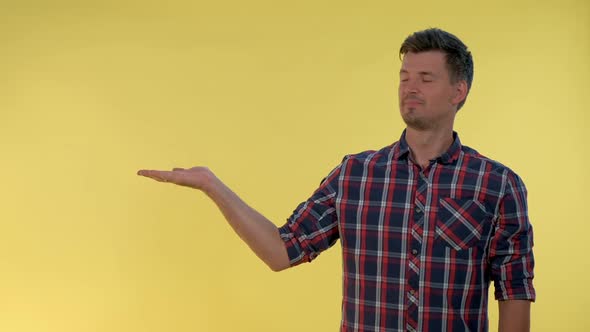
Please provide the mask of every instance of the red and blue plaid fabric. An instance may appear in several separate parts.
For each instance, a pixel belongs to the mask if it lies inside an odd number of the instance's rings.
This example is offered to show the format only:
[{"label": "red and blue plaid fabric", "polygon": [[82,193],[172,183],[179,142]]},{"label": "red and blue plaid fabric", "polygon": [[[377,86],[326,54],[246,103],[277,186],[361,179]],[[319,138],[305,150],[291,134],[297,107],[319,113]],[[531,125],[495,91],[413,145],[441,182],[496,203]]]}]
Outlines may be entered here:
[{"label": "red and blue plaid fabric", "polygon": [[520,299],[535,300],[533,284],[533,233],[527,211],[527,191],[520,177],[508,168],[461,144],[458,135],[454,132],[454,142],[447,152],[434,160],[424,169],[411,161],[404,131],[399,141],[378,151],[370,151],[348,156],[322,181],[319,187],[307,201],[301,203],[279,231],[286,245],[291,266],[310,261],[340,240],[343,253],[343,289],[341,331],[488,331],[487,305],[490,281],[494,282],[496,300]]}]

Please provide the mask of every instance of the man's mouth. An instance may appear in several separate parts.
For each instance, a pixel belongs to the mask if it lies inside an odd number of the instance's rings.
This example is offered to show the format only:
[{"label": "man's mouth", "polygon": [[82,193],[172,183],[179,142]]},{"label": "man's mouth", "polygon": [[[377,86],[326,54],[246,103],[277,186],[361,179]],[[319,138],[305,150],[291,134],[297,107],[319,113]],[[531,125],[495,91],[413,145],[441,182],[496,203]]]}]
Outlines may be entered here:
[{"label": "man's mouth", "polygon": [[423,104],[423,102],[415,99],[408,99],[410,100],[405,100],[404,103],[405,106],[415,106]]}]

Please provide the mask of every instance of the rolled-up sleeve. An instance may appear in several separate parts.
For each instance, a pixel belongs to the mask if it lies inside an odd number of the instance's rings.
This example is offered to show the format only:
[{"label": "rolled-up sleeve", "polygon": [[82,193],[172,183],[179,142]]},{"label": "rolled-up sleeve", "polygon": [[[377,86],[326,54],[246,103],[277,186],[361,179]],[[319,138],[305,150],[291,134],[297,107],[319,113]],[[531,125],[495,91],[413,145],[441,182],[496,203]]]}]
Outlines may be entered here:
[{"label": "rolled-up sleeve", "polygon": [[498,215],[495,234],[490,247],[491,276],[494,282],[495,290],[495,299],[500,300],[536,300],[536,294],[533,286],[534,268],[533,243],[533,229],[529,219],[527,205],[527,190],[522,180],[515,174],[511,172],[506,172],[505,193],[501,199],[498,210]]},{"label": "rolled-up sleeve", "polygon": [[286,246],[291,266],[295,266],[304,262],[309,262],[316,258],[320,253],[333,245],[339,239],[338,222],[335,203],[338,187],[338,181],[342,164],[331,171],[329,175],[322,180],[318,189],[314,192],[310,198],[299,204],[292,214],[287,220],[286,224],[279,228],[279,233]]}]

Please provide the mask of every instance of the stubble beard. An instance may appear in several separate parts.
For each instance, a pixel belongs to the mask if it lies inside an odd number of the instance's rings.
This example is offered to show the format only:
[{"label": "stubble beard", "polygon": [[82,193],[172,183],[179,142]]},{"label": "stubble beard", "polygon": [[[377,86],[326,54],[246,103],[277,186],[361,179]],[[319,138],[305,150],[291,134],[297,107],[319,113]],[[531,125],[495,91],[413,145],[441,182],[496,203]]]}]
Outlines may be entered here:
[{"label": "stubble beard", "polygon": [[418,131],[425,131],[433,128],[434,124],[432,120],[430,120],[420,117],[416,112],[415,108],[409,108],[407,112],[402,112],[402,118],[408,127]]}]

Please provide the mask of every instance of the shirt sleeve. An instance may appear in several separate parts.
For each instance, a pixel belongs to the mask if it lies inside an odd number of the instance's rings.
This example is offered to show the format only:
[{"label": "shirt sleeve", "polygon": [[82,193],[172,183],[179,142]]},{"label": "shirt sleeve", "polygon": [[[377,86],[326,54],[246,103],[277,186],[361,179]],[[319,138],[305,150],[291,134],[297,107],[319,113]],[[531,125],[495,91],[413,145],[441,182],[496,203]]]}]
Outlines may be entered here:
[{"label": "shirt sleeve", "polygon": [[533,235],[533,230],[529,220],[527,206],[527,191],[523,182],[516,174],[509,172],[506,178],[506,186],[505,193],[500,202],[495,234],[492,240],[490,251],[491,275],[494,282],[496,300],[528,300],[535,301],[536,295],[532,281],[534,276]]},{"label": "shirt sleeve", "polygon": [[305,262],[309,262],[316,258],[320,253],[333,245],[339,239],[338,220],[335,204],[342,163],[325,177],[310,198],[299,204],[287,221],[285,225],[279,228],[279,233],[285,244],[290,262],[290,266],[294,266]]}]

